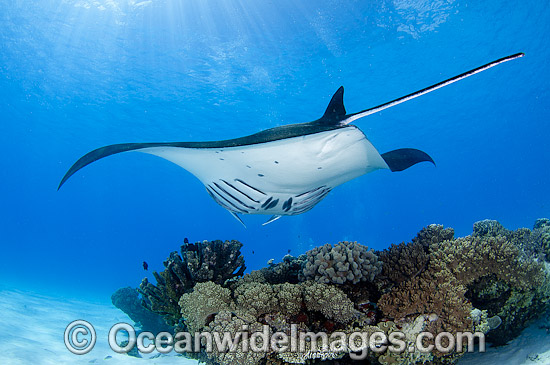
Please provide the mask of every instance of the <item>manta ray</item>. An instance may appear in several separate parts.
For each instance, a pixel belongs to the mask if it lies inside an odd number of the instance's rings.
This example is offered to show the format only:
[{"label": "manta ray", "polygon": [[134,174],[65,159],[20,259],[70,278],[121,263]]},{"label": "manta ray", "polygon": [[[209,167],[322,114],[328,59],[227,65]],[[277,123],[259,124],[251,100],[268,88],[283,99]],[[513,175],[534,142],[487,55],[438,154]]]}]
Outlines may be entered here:
[{"label": "manta ray", "polygon": [[379,169],[388,169],[393,172],[402,171],[420,162],[429,162],[435,165],[433,159],[425,152],[411,148],[401,148],[380,154],[358,127],[350,124],[359,119],[418,97],[503,63],[524,56],[522,52],[497,60],[410,94],[391,101],[359,112],[348,114],[343,103],[344,88],[340,87],[332,97],[322,117],[311,122],[279,126],[250,135],[233,139],[202,142],[162,142],[113,144],[93,150],[76,161],[61,180],[58,189],[76,172],[91,163],[108,156],[124,152],[137,151],[157,156],[177,164],[191,173],[203,183],[209,195],[243,224],[240,214],[263,214],[272,216],[264,225],[281,217],[301,214],[310,210],[328,195],[332,189],[350,180]]}]

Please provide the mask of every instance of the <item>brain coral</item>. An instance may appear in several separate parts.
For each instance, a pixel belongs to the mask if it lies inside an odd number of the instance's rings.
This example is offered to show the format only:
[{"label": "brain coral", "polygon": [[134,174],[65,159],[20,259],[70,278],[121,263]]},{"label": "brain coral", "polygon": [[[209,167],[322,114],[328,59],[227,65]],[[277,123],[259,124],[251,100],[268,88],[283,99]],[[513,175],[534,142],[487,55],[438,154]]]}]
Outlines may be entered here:
[{"label": "brain coral", "polygon": [[321,283],[326,283],[343,284],[347,282],[356,283],[363,281],[371,281],[382,271],[382,266],[373,250],[356,242],[350,242],[344,241],[335,245],[329,244],[312,249],[306,253],[307,259],[302,274],[306,280],[314,280]]}]

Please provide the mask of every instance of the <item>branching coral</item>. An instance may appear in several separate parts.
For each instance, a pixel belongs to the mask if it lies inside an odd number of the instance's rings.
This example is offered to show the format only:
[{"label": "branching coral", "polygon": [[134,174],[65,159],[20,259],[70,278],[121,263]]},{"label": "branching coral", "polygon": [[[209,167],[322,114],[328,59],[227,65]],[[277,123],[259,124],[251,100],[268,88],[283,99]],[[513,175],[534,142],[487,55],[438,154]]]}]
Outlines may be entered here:
[{"label": "branching coral", "polygon": [[298,257],[294,257],[288,254],[283,257],[283,261],[277,264],[269,263],[267,268],[263,268],[260,270],[266,281],[272,284],[290,283],[294,284],[299,282],[299,276],[307,259],[306,255],[301,255]]},{"label": "branching coral", "polygon": [[380,273],[382,265],[373,250],[356,242],[349,242],[345,241],[333,246],[332,244],[326,244],[323,246],[314,248],[306,253],[307,259],[303,272],[303,277],[307,280],[314,280],[321,283],[326,283],[343,284],[346,282],[357,283],[361,281],[372,281],[376,275]]},{"label": "branching coral", "polygon": [[185,243],[181,247],[181,257],[177,251],[172,252],[164,263],[166,269],[160,273],[153,272],[157,282],[156,286],[149,282],[147,278],[143,279],[139,291],[143,298],[144,306],[151,311],[161,314],[170,325],[174,325],[179,322],[180,314],[179,299],[185,293],[190,292],[197,282],[211,281],[222,285],[226,280],[243,275],[245,268],[244,259],[240,251],[242,243],[235,241],[204,241],[193,244]]},{"label": "branching coral", "polygon": [[430,324],[430,329],[433,333],[444,331],[455,333],[459,331],[466,331],[472,329],[472,323],[470,317],[471,305],[465,297],[466,288],[460,284],[451,272],[436,265],[431,265],[423,273],[401,284],[382,296],[377,304],[386,316],[397,320],[422,314],[435,314],[438,318]]},{"label": "branching coral", "polygon": [[185,244],[181,249],[184,265],[182,267],[183,271],[187,268],[185,275],[191,283],[211,281],[218,284],[222,284],[227,280],[234,277],[242,276],[246,268],[244,262],[244,258],[241,254],[242,243],[234,240],[223,242],[219,240],[209,241],[198,242],[194,244]]},{"label": "branching coral", "polygon": [[397,245],[391,245],[390,248],[385,250],[379,254],[380,259],[383,263],[382,272],[377,280],[384,288],[390,284],[397,285],[418,275],[426,268],[429,260],[429,256],[425,247],[419,242],[406,244],[404,243]]},{"label": "branching coral", "polygon": [[491,236],[493,237],[501,235],[505,235],[509,231],[502,226],[498,221],[494,220],[483,220],[474,223],[472,236]]},{"label": "branching coral", "polygon": [[275,295],[275,291],[271,285],[266,283],[256,283],[252,282],[250,283],[246,283],[238,287],[235,291],[235,298],[238,306],[257,316],[275,311],[278,307],[278,301]]}]

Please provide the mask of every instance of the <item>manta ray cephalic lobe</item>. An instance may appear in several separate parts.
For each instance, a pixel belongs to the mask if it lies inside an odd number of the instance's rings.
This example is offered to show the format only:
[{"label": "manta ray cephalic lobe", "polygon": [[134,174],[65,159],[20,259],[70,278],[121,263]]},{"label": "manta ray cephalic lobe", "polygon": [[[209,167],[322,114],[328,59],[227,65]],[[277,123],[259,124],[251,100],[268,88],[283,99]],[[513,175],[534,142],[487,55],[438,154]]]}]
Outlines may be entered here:
[{"label": "manta ray cephalic lobe", "polygon": [[388,169],[392,171],[402,171],[420,162],[434,162],[428,154],[417,149],[403,148],[380,154],[359,128],[349,123],[356,120],[423,95],[503,63],[523,56],[521,52],[497,60],[418,91],[375,107],[347,115],[343,102],[343,87],[339,88],[333,96],[323,116],[316,121],[281,126],[265,130],[248,136],[226,140],[202,142],[172,142],[115,144],[96,149],[81,157],[68,171],[63,178],[58,189],[76,172],[87,165],[102,158],[122,152],[137,151],[158,156],[174,163],[189,171],[203,183],[211,197],[244,225],[238,214],[266,214],[272,216],[264,225],[286,215],[296,215],[309,211],[335,187],[362,175],[380,169]]}]

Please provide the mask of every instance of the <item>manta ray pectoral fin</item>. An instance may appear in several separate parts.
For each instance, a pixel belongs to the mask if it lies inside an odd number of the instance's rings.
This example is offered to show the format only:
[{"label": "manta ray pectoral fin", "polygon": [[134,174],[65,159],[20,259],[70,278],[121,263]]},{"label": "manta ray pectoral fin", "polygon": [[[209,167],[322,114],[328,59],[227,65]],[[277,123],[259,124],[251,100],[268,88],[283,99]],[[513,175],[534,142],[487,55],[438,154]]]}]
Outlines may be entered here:
[{"label": "manta ray pectoral fin", "polygon": [[335,93],[332,98],[324,114],[317,122],[320,124],[324,124],[328,125],[332,124],[336,124],[345,119],[346,115],[346,111],[343,102],[343,97],[344,89],[342,85]]},{"label": "manta ray pectoral fin", "polygon": [[282,215],[273,215],[269,220],[262,224],[264,226],[277,220],[282,217],[280,216]]},{"label": "manta ray pectoral fin", "polygon": [[232,216],[237,220],[246,228],[247,228],[245,224],[238,214],[234,212],[230,211],[229,211]]},{"label": "manta ray pectoral fin", "polygon": [[435,166],[435,163],[431,157],[426,153],[422,151],[416,149],[408,148],[401,148],[403,149],[398,149],[381,154],[381,156],[384,160],[392,172],[402,171],[418,163],[423,162],[432,162]]},{"label": "manta ray pectoral fin", "polygon": [[108,156],[124,152],[132,151],[154,146],[159,145],[158,143],[124,143],[122,144],[116,144],[102,147],[94,150],[88,153],[75,162],[67,172],[62,179],[58,187],[58,191],[64,183],[74,174],[79,170],[93,162]]}]

